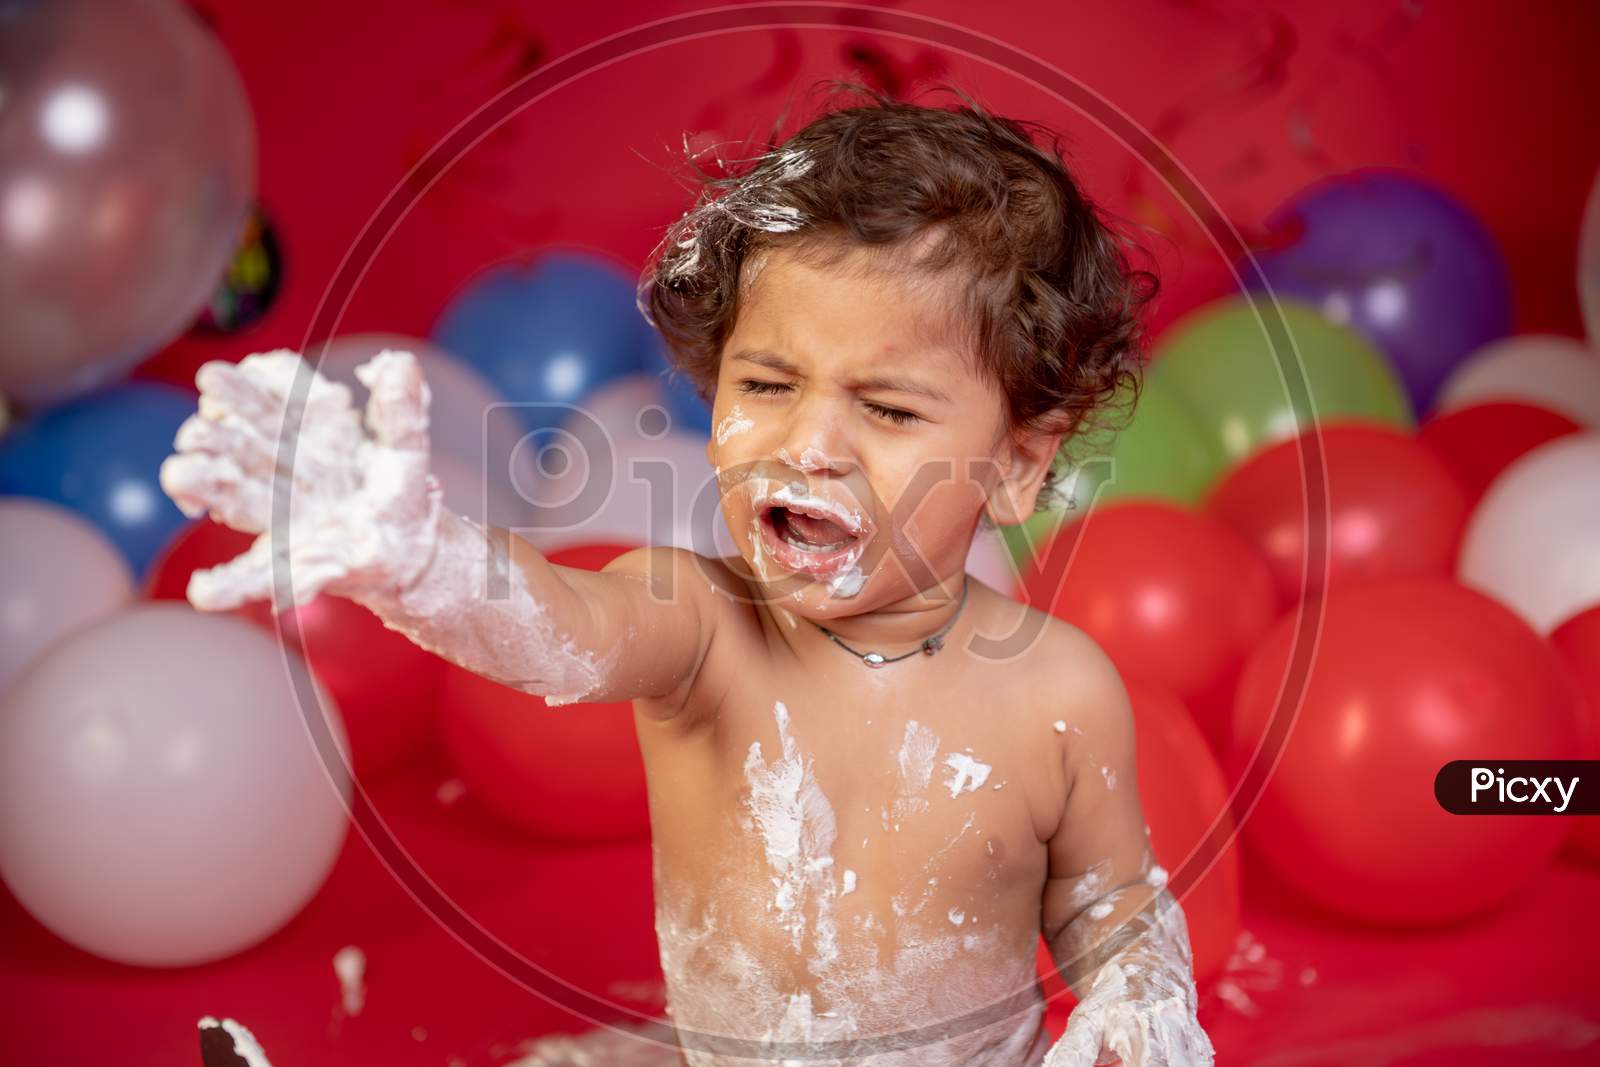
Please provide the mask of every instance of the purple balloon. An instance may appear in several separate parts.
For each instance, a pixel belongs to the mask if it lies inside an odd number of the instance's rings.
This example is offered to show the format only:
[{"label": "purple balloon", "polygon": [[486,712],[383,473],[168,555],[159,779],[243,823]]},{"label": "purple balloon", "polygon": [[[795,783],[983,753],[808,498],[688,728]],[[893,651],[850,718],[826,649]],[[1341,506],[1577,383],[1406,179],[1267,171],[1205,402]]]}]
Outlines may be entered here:
[{"label": "purple balloon", "polygon": [[[1451,368],[1483,345],[1508,334],[1513,324],[1508,270],[1491,236],[1463,204],[1426,181],[1398,171],[1367,169],[1316,183],[1295,196],[1266,220],[1270,230],[1286,242],[1255,258],[1276,294],[1300,298],[1320,308],[1327,318],[1358,330],[1383,353],[1404,383],[1418,414],[1426,412]],[[1260,289],[1260,280],[1246,271],[1249,287]]]}]

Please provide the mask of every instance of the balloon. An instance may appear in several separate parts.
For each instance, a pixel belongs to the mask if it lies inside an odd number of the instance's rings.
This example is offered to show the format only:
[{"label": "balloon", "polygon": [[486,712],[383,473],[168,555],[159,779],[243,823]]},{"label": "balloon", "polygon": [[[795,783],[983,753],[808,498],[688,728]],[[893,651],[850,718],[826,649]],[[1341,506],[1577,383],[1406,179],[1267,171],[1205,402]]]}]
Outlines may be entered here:
[{"label": "balloon", "polygon": [[122,609],[132,598],[132,578],[126,561],[105,536],[77,515],[53,504],[21,498],[0,499],[0,544],[7,546],[0,556],[0,693],[4,693],[21,669],[32,659],[68,632]]},{"label": "balloon", "polygon": [[1516,336],[1483,347],[1456,368],[1440,391],[1435,410],[1448,411],[1490,401],[1517,401],[1554,411],[1590,428],[1600,428],[1600,354],[1575,339],[1547,335]]},{"label": "balloon", "polygon": [[[1446,466],[1416,440],[1388,427],[1346,424],[1322,427],[1321,444],[1329,497],[1327,557],[1327,587],[1385,578],[1451,575],[1468,507],[1465,493]],[[1308,502],[1296,441],[1277,444],[1235,469],[1210,497],[1206,510],[1249,542],[1271,565],[1281,608],[1287,608],[1307,592],[1308,521],[1320,524],[1321,515],[1308,520]],[[1322,560],[1311,559],[1310,590],[1323,589]]]},{"label": "balloon", "polygon": [[710,555],[737,554],[722,518],[714,473],[706,454],[706,440],[669,432],[653,438],[638,434],[598,434],[595,422],[581,417],[553,435],[539,457],[542,467],[559,472],[540,481],[530,494],[530,528],[518,532],[543,552],[586,542],[671,545]]},{"label": "balloon", "polygon": [[514,402],[528,430],[547,430],[561,424],[575,403],[602,383],[646,369],[658,336],[637,310],[633,283],[609,262],[587,253],[561,252],[544,254],[529,267],[503,265],[475,279],[444,311],[434,331],[434,339],[482,374],[507,401]]},{"label": "balloon", "polygon": [[1229,788],[1205,738],[1182,703],[1161,687],[1131,677],[1126,683],[1134,714],[1137,776],[1141,804],[1156,861],[1175,874],[1190,861],[1210,860],[1196,851],[1220,816],[1229,842],[1206,873],[1188,889],[1181,902],[1188,924],[1196,980],[1203,980],[1220,972],[1234,948],[1240,927],[1240,850],[1232,842],[1232,819],[1228,812]]},{"label": "balloon", "polygon": [[[1337,913],[1387,924],[1445,923],[1482,911],[1511,896],[1555,854],[1571,825],[1561,817],[1503,816],[1464,817],[1444,812],[1434,796],[1434,776],[1451,759],[1569,759],[1579,741],[1574,694],[1555,653],[1512,612],[1448,579],[1424,578],[1370,583],[1331,592],[1322,629],[1313,649],[1303,699],[1278,764],[1245,826],[1246,841],[1278,876],[1305,897]],[[1283,617],[1255,650],[1240,679],[1234,717],[1233,778],[1263,734],[1287,672],[1297,619]]]},{"label": "balloon", "polygon": [[1540,445],[1580,429],[1580,425],[1563,414],[1522,403],[1496,401],[1431,414],[1418,430],[1418,440],[1450,468],[1467,492],[1469,505],[1475,505],[1496,477],[1513,461]]},{"label": "balloon", "polygon": [[1583,320],[1591,343],[1600,344],[1600,171],[1598,171],[1590,191],[1581,227],[1578,250],[1577,281]]},{"label": "balloon", "polygon": [[[418,755],[431,741],[436,708],[448,662],[419,647],[398,631],[389,630],[372,612],[351,601],[321,594],[296,610],[300,647],[315,676],[340,709],[357,775],[364,782],[373,782]],[[185,600],[189,576],[195,570],[214,566],[236,557],[252,544],[255,538],[209,520],[194,523],[180,533],[153,564],[143,590],[148,600]],[[229,613],[253,623],[277,641],[281,638],[267,602],[254,602]]]},{"label": "balloon", "polygon": [[368,392],[355,376],[355,367],[370,360],[385,348],[414,352],[421,362],[430,391],[430,441],[433,451],[433,471],[442,484],[448,509],[478,521],[504,526],[518,525],[526,518],[526,504],[519,492],[537,478],[532,448],[521,447],[526,431],[516,408],[507,404],[482,375],[431,342],[394,334],[358,334],[339,336],[306,351],[322,375],[350,386],[356,405],[364,410]]},{"label": "balloon", "polygon": [[168,0],[108,5],[87,0],[10,4],[0,15],[0,177],[0,377],[0,386],[32,404],[52,403],[114,379],[179,334],[205,304],[232,256],[254,196],[254,131],[242,84],[223,48],[185,5]]},{"label": "balloon", "polygon": [[[1319,309],[1330,321],[1354,328],[1384,354],[1405,385],[1414,411],[1426,412],[1450,369],[1475,349],[1510,332],[1512,316],[1508,271],[1492,237],[1462,203],[1418,176],[1392,170],[1366,169],[1320,181],[1296,195],[1265,220],[1279,246],[1255,257],[1262,274],[1278,296],[1298,298]],[[1248,285],[1261,286],[1253,272],[1247,272]]]},{"label": "balloon", "polygon": [[[1112,413],[1106,425],[1090,429],[1067,446],[1071,461],[1055,499],[1022,523],[1001,527],[1002,537],[1013,559],[1023,566],[1035,554],[1030,546],[1039,546],[1063,523],[1086,514],[1093,508],[1116,500],[1147,498],[1189,504],[1197,504],[1229,464],[1218,443],[1196,423],[1183,402],[1163,378],[1146,375],[1130,419],[1126,416],[1129,393],[1124,386],[1109,407]],[[1070,498],[1070,506],[1058,499],[1064,494]]]},{"label": "balloon", "polygon": [[0,493],[30,496],[61,503],[88,519],[113,539],[137,575],[187,520],[158,485],[159,464],[171,451],[178,426],[197,409],[194,392],[152,383],[132,382],[109,387],[21,423],[0,442]]},{"label": "balloon", "polygon": [[[1294,361],[1294,351],[1275,352],[1250,305],[1238,298],[1218,302],[1178,322],[1154,350],[1155,363],[1147,377],[1153,387],[1168,388],[1229,465],[1245,460],[1257,451],[1309,429],[1309,418],[1298,418],[1285,387],[1279,360]],[[1354,332],[1331,323],[1303,304],[1280,302],[1318,418],[1323,420],[1364,421],[1408,429],[1414,424],[1404,392],[1381,358]]]},{"label": "balloon", "polygon": [[587,444],[603,433],[615,437],[638,437],[648,432],[657,435],[671,428],[671,415],[666,409],[661,383],[655,376],[647,373],[637,373],[618,378],[602,386],[580,399],[577,412],[569,413],[562,426]]},{"label": "balloon", "polygon": [[[294,917],[322,885],[344,841],[351,785],[336,763],[325,766],[309,736],[275,641],[237,619],[201,615],[182,605],[141,604],[73,633],[32,664],[0,704],[0,874],[26,909],[63,939],[106,959],[144,966],[190,966],[222,958],[262,941]],[[345,745],[336,710],[324,704],[335,744]]]},{"label": "balloon", "polygon": [[1514,462],[1493,482],[1467,523],[1459,553],[1458,574],[1462,583],[1487,593],[1516,611],[1539,631],[1546,634],[1569,617],[1600,603],[1600,433],[1573,434],[1548,442]]},{"label": "balloon", "polygon": [[1217,520],[1171,504],[1124,500],[1061,528],[1023,576],[1024,600],[1081,628],[1104,649],[1124,674],[1147,679],[1172,691],[1192,712],[1214,744],[1222,740],[1233,679],[1244,658],[1272,622],[1277,610],[1270,569],[1246,542]]},{"label": "balloon", "polygon": [[[1091,439],[1069,444],[1077,472],[1070,491],[1079,508],[1132,498],[1152,498],[1197,505],[1229,464],[1218,441],[1197,424],[1166,377],[1147,375],[1132,416],[1121,432],[1091,431]],[[1118,410],[1127,410],[1118,402]]]},{"label": "balloon", "polygon": [[[1594,607],[1567,620],[1550,635],[1550,643],[1563,659],[1578,688],[1582,702],[1580,722],[1585,736],[1581,759],[1600,759],[1600,607]],[[1572,819],[1574,824],[1567,845],[1567,851],[1592,865],[1600,866],[1600,816],[1577,816]]]},{"label": "balloon", "polygon": [[[458,669],[448,672],[440,720],[442,741],[469,794],[511,824],[540,837],[573,840],[595,840],[646,835],[649,827],[645,776],[630,702],[549,707],[540,699]],[[625,546],[589,544],[552,554],[549,559],[559,565],[596,569],[627,550]]]},{"label": "balloon", "polygon": [[657,379],[662,395],[662,401],[677,427],[685,432],[710,435],[712,414],[711,407],[701,395],[689,377],[670,362],[665,344],[658,342],[649,349],[648,367]]}]

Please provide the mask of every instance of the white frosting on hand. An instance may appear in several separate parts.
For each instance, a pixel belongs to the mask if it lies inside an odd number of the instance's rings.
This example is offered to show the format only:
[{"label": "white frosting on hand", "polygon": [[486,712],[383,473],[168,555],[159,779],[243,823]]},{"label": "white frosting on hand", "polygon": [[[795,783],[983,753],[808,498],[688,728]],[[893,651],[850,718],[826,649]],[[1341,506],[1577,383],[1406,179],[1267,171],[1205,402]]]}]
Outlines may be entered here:
[{"label": "white frosting on hand", "polygon": [[[190,517],[208,513],[231,528],[261,535],[248,551],[224,565],[194,572],[188,588],[190,603],[204,611],[228,610],[246,602],[275,597],[275,577],[290,579],[294,603],[303,604],[324,590],[344,596],[405,587],[426,568],[433,554],[442,490],[429,472],[428,389],[416,358],[409,352],[384,351],[356,372],[372,392],[365,417],[372,436],[365,434],[347,388],[317,375],[297,353],[281,350],[246,357],[236,365],[214,361],[203,365],[195,378],[201,393],[198,413],[183,422],[160,472],[161,487]],[[288,521],[271,530],[273,483],[287,493]],[[305,402],[290,401],[298,381]]]},{"label": "white frosting on hand", "polygon": [[[1196,1018],[1197,1001],[1186,922],[1180,905],[1162,888],[1147,908],[1127,921],[1141,932],[1095,972],[1061,1039],[1050,1049],[1043,1067],[1091,1067],[1113,1053],[1128,1067],[1208,1067],[1215,1062],[1213,1046]],[[1096,916],[1092,907],[1087,917],[1091,922],[1105,919],[1109,909]]]},{"label": "white frosting on hand", "polygon": [[[237,364],[207,362],[196,375],[201,394],[198,414],[185,421],[161,470],[161,487],[190,516],[208,513],[233,528],[260,535],[248,551],[226,564],[194,573],[187,588],[190,602],[200,610],[227,610],[250,601],[276,597],[276,578],[290,577],[294,603],[305,603],[322,591],[357,601],[418,644],[478,673],[556,703],[577,699],[598,689],[611,661],[579,650],[556,626],[523,572],[484,528],[441,508],[442,489],[429,471],[428,388],[415,355],[386,349],[355,372],[370,392],[364,431],[347,387],[320,377],[297,353],[281,350],[248,356]],[[289,491],[287,524],[270,521],[274,482]],[[290,402],[296,382],[306,394],[303,404]]]}]

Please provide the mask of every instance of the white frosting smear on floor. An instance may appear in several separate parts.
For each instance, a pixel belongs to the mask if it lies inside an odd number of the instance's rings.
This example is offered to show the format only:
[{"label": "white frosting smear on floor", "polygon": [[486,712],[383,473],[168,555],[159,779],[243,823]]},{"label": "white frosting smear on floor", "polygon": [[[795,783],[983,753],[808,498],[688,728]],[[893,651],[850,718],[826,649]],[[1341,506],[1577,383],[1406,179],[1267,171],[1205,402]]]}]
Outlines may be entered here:
[{"label": "white frosting smear on floor", "polygon": [[336,952],[332,960],[333,969],[340,985],[342,1010],[348,1016],[360,1015],[365,1002],[365,989],[364,980],[366,961],[365,953],[357,946],[345,946]]}]

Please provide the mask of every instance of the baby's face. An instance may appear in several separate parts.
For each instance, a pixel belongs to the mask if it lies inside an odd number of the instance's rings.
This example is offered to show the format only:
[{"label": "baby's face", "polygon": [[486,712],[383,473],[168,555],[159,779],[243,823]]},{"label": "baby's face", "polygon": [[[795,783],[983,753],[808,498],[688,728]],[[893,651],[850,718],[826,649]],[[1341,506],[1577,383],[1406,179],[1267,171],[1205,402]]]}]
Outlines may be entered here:
[{"label": "baby's face", "polygon": [[720,477],[724,518],[745,560],[771,599],[808,618],[830,618],[880,609],[961,572],[985,500],[1009,452],[1005,410],[999,390],[961,354],[933,336],[950,315],[945,296],[915,293],[893,277],[874,275],[865,281],[804,264],[777,250],[761,266],[722,354],[708,454]]}]

